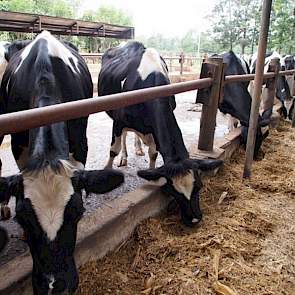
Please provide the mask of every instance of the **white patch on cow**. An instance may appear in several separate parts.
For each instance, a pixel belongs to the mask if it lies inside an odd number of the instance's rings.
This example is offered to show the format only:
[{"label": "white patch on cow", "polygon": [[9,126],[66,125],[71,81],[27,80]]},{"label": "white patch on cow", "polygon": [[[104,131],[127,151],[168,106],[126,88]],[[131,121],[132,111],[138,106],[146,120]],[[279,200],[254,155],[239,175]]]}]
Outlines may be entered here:
[{"label": "white patch on cow", "polygon": [[248,75],[248,71],[247,67],[246,62],[243,57],[244,56],[239,56],[235,54],[237,58],[238,58],[243,69],[246,75],[247,73]]},{"label": "white patch on cow", "polygon": [[121,88],[123,89],[124,84],[126,80],[126,77],[125,79],[121,81]]},{"label": "white patch on cow", "polygon": [[[78,59],[73,55],[69,49],[60,42],[53,36],[48,31],[44,31],[38,35],[32,42],[25,47],[21,54],[21,61],[17,68],[16,67],[15,73],[18,71],[24,61],[28,56],[31,50],[34,45],[38,40],[43,39],[47,41],[48,52],[49,56],[60,58],[65,64],[69,66],[72,72],[77,74],[76,68],[80,72],[78,65]],[[74,64],[75,64],[75,69],[73,66],[71,62],[70,63],[70,59],[72,59]]]},{"label": "white patch on cow", "polygon": [[10,43],[8,42],[0,41],[0,83],[1,83],[3,75],[5,71],[7,64],[8,64],[5,58],[5,48],[4,46]]},{"label": "white patch on cow", "polygon": [[147,48],[144,53],[141,60],[140,64],[137,70],[142,80],[145,80],[148,76],[150,74],[153,72],[160,72],[164,74],[166,76],[168,76],[167,70],[166,70],[165,66],[164,66],[159,54],[155,49],[151,48]]},{"label": "white patch on cow", "polygon": [[[7,82],[6,89],[6,93],[10,92],[9,91],[9,89],[10,77],[12,76],[10,76]],[[1,76],[0,85],[1,83],[1,81],[3,76]]]},{"label": "white patch on cow", "polygon": [[183,194],[189,201],[193,190],[194,184],[195,178],[194,180],[194,175],[192,170],[190,170],[188,174],[176,176],[172,178],[173,185],[176,191]]},{"label": "white patch on cow", "polygon": [[[279,58],[281,62],[282,58],[282,57],[278,52],[274,51],[271,55],[265,58],[264,67],[264,73],[267,73],[268,71],[269,65],[271,60],[275,58]],[[250,71],[252,72],[254,68],[254,64],[256,64],[257,58],[257,53],[255,53],[254,55],[253,53],[252,61],[250,67]]]},{"label": "white patch on cow", "polygon": [[50,167],[38,172],[23,173],[24,192],[25,198],[30,199],[36,215],[41,226],[50,241],[53,241],[56,237],[58,231],[61,227],[63,223],[64,210],[71,196],[74,192],[71,179],[76,168],[71,162],[62,160],[62,167],[59,173],[55,173]]},{"label": "white patch on cow", "polygon": [[49,279],[48,289],[49,287],[49,292],[51,292],[54,288],[53,283],[54,285],[55,279],[53,275],[51,275],[50,277],[49,275],[48,281]]},{"label": "white patch on cow", "polygon": [[266,127],[261,127],[261,130],[263,136],[268,130],[269,132],[269,126],[264,126]]}]

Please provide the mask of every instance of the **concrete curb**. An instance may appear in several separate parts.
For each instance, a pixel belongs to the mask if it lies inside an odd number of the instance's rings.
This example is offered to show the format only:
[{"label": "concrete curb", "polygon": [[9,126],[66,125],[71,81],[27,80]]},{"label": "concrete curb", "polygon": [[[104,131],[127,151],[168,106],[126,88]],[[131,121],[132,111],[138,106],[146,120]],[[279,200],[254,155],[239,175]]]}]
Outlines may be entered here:
[{"label": "concrete curb", "polygon": [[[101,258],[117,247],[130,236],[137,225],[143,220],[151,216],[155,216],[166,208],[170,200],[170,198],[162,194],[158,185],[145,184],[139,188],[120,197],[99,208],[93,213],[83,218],[79,224],[78,231],[78,240],[75,253],[77,266],[84,264],[88,261]],[[31,281],[32,260],[29,253],[25,253],[3,265],[0,269],[0,294],[11,295],[21,295],[32,294]],[[225,138],[215,141],[215,149],[218,150],[218,154],[207,153],[206,155],[192,148],[190,153],[192,158],[198,157],[207,158],[219,158],[225,160],[231,157],[232,153],[238,148],[240,141],[240,129],[236,130],[225,136]]]}]

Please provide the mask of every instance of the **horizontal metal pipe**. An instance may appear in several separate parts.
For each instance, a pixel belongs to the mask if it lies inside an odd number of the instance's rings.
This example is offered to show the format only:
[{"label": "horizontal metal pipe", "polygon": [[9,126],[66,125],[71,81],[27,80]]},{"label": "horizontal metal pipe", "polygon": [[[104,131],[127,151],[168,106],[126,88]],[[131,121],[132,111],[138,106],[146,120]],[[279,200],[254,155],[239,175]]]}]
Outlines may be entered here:
[{"label": "horizontal metal pipe", "polygon": [[14,133],[41,126],[53,123],[77,118],[89,115],[94,113],[111,110],[136,104],[162,97],[166,97],[175,94],[188,91],[209,87],[211,86],[213,81],[212,78],[205,78],[196,80],[149,88],[98,97],[69,102],[46,107],[38,108],[7,114],[0,115],[0,135]]},{"label": "horizontal metal pipe", "polygon": [[279,76],[290,75],[291,75],[295,74],[295,69],[291,70],[289,70],[281,71],[279,72]]},{"label": "horizontal metal pipe", "polygon": [[[225,77],[225,84],[237,82],[242,82],[254,80],[255,76],[255,74],[245,74],[243,75],[229,75]],[[275,75],[275,73],[271,72],[267,73],[266,73],[263,75],[264,79],[269,79],[274,77]]]},{"label": "horizontal metal pipe", "polygon": [[242,75],[229,75],[225,77],[225,84],[237,82],[241,82],[254,80],[255,74],[246,74]]}]

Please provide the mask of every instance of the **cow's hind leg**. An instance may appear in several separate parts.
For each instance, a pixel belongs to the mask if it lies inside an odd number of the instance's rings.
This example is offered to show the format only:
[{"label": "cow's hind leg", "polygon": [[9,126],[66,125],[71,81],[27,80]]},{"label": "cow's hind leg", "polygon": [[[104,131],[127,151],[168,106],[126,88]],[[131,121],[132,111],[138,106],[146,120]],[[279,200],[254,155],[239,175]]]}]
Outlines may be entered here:
[{"label": "cow's hind leg", "polygon": [[120,167],[121,166],[127,166],[127,162],[128,156],[126,143],[127,135],[127,131],[123,131],[122,138],[122,143],[121,141],[122,146],[121,157],[120,162],[118,166]]},{"label": "cow's hind leg", "polygon": [[148,151],[150,162],[148,167],[152,169],[155,168],[156,161],[158,154],[157,150],[156,149],[156,145],[154,140],[152,134],[148,134],[144,136],[143,135],[142,139],[144,143],[144,144],[148,146]]},{"label": "cow's hind leg", "polygon": [[135,136],[134,141],[135,151],[136,155],[140,156],[144,156],[145,154],[142,148],[141,140],[139,136],[136,133]]},{"label": "cow's hind leg", "polygon": [[[115,121],[113,122],[112,139],[110,153],[109,159],[105,167],[106,168],[112,168],[114,159],[120,152],[121,148],[121,144],[122,130],[118,130],[116,127]],[[116,132],[117,131],[119,132]]]}]

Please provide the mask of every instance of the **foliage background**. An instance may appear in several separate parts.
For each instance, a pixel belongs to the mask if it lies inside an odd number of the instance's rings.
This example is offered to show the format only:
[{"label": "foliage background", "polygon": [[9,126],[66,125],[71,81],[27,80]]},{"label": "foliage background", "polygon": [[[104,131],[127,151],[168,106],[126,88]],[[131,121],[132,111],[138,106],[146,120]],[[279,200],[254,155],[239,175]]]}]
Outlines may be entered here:
[{"label": "foliage background", "polygon": [[[211,23],[210,28],[199,36],[198,29],[192,30],[185,32],[182,37],[168,38],[160,34],[156,34],[152,36],[138,36],[137,39],[143,42],[146,46],[155,48],[164,54],[177,54],[182,51],[187,54],[196,54],[198,50],[199,37],[200,37],[200,54],[226,51],[232,49],[239,53],[252,53],[256,51],[258,41],[261,10],[261,0],[219,0],[209,16]],[[268,50],[276,50],[282,54],[295,54],[295,18],[294,13],[295,7],[294,0],[273,0],[269,37]],[[3,10],[26,12],[73,18],[78,18],[78,13],[82,0],[0,0],[0,9]],[[121,10],[111,6],[104,6],[95,11],[84,11],[81,19],[93,21],[99,21],[122,25],[133,25],[133,21],[132,16]],[[86,37],[63,37],[61,38],[70,40],[83,51],[90,52],[102,52],[112,46],[117,45],[120,41],[113,39],[96,38]],[[0,40],[13,40],[23,38],[33,38],[32,34],[10,33],[4,32],[0,34]]]}]

